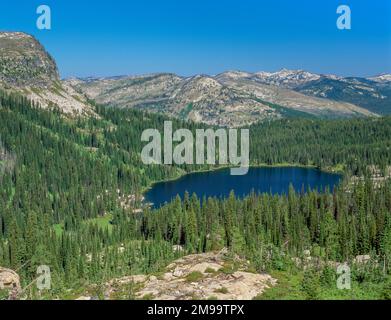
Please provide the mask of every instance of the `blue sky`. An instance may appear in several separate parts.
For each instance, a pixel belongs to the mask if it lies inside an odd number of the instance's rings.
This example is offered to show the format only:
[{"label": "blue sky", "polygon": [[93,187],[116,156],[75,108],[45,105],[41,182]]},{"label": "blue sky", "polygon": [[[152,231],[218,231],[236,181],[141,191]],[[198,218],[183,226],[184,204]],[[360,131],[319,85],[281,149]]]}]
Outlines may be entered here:
[{"label": "blue sky", "polygon": [[[57,61],[62,77],[79,76],[103,76],[160,72],[174,72],[184,76],[198,73],[215,74],[226,70],[273,71],[283,68],[302,69],[320,73],[332,73],[343,75],[367,76],[386,72],[391,73],[391,0],[232,0],[144,0],[140,1],[126,0],[95,1],[77,0],[21,0],[2,3],[0,7],[0,30],[24,31],[34,35],[40,40]],[[52,8],[52,30],[41,31],[36,28],[36,8],[43,3]],[[343,4],[349,5],[352,11],[352,29],[341,31],[336,28],[337,7]]]}]

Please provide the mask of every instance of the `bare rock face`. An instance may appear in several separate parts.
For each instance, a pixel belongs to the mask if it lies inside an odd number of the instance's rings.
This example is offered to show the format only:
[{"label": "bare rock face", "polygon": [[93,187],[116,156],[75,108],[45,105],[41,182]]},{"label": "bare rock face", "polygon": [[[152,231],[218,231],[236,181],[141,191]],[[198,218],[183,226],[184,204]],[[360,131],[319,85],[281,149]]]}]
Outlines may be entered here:
[{"label": "bare rock face", "polygon": [[40,43],[32,36],[22,32],[0,32],[0,89],[7,91],[19,92],[21,94],[36,102],[43,108],[53,107],[57,107],[66,114],[76,115],[87,114],[93,114],[92,107],[84,96],[76,91],[60,80],[59,73],[55,61]]},{"label": "bare rock face", "polygon": [[59,81],[59,77],[56,65],[52,57],[48,54],[40,43],[33,37],[27,34],[20,32],[0,32],[0,81],[11,86],[20,87],[24,87],[33,85],[38,88],[45,88],[50,87],[53,81]]},{"label": "bare rock face", "polygon": [[9,291],[10,295],[11,296],[15,297],[21,292],[20,279],[18,274],[14,271],[13,270],[0,267],[0,290],[5,290]]}]

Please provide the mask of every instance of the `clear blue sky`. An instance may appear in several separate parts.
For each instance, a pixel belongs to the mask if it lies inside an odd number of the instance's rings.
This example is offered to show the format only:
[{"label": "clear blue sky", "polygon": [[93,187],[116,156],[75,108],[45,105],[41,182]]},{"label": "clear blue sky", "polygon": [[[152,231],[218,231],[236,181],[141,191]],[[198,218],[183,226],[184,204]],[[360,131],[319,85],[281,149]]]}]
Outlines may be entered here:
[{"label": "clear blue sky", "polygon": [[[62,76],[102,76],[159,72],[174,72],[184,76],[198,73],[213,74],[234,69],[249,71],[274,71],[282,68],[305,69],[313,72],[365,76],[391,71],[391,0],[385,0],[187,0],[142,0],[138,1],[128,0],[87,1],[83,0],[20,0],[16,1],[2,1],[0,8],[0,30],[24,31],[35,35],[56,59]],[[52,31],[41,31],[36,29],[36,8],[41,4],[49,4],[52,10]],[[352,12],[352,31],[341,31],[336,28],[336,8],[342,4],[350,5]]]}]

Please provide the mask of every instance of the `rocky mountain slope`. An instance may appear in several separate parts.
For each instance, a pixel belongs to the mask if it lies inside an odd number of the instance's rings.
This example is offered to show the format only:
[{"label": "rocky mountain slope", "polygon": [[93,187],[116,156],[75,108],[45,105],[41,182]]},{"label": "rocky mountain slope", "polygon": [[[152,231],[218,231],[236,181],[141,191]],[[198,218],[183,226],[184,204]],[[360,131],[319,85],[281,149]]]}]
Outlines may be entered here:
[{"label": "rocky mountain slope", "polygon": [[99,103],[124,108],[134,108],[163,113],[176,117],[214,125],[236,127],[260,121],[292,116],[333,118],[342,117],[371,116],[390,113],[391,89],[390,75],[383,75],[366,79],[319,75],[301,70],[283,70],[273,73],[265,72],[251,73],[235,71],[226,72],[215,76],[199,75],[191,77],[181,77],[174,74],[154,74],[141,76],[60,80],[55,61],[45,50],[39,42],[31,36],[20,32],[0,32],[0,89],[20,92],[39,103],[43,107],[56,106],[66,114],[93,114],[93,108],[88,101],[88,97]]},{"label": "rocky mountain slope", "polygon": [[82,114],[92,114],[92,108],[85,97],[77,92],[71,87],[61,82],[56,64],[53,58],[47,53],[42,45],[33,37],[27,34],[20,32],[0,32],[0,88],[9,91],[16,91],[21,93],[40,104],[43,107],[57,107],[65,113],[73,115]]},{"label": "rocky mountain slope", "polygon": [[247,124],[257,120],[275,118],[280,116],[274,109],[242,92],[237,92],[226,87],[212,77],[200,75],[188,78],[182,78],[173,74],[156,74],[147,76],[101,79],[72,79],[65,82],[100,103],[118,107],[128,107],[163,113],[177,117],[215,125],[237,126]]},{"label": "rocky mountain slope", "polygon": [[313,96],[339,102],[346,102],[366,109],[372,112],[380,114],[391,114],[391,74],[384,74],[368,78],[350,77],[341,77],[333,75],[320,75],[300,70],[291,70],[283,69],[274,73],[261,72],[242,77],[240,78],[271,85],[275,85],[281,88],[290,89],[308,96]]},{"label": "rocky mountain slope", "polygon": [[270,102],[277,105],[293,110],[298,111],[319,117],[348,117],[360,115],[372,115],[369,111],[352,104],[338,101],[310,96],[290,89],[295,83],[298,84],[310,83],[315,76],[310,73],[309,78],[300,75],[309,74],[299,72],[298,78],[294,78],[291,73],[285,72],[282,74],[287,76],[286,80],[278,76],[271,76],[271,82],[269,83],[263,78],[259,79],[259,74],[243,77],[236,77],[233,72],[227,72],[216,76],[219,82],[234,90],[239,90],[257,99]]},{"label": "rocky mountain slope", "polygon": [[296,90],[304,94],[325,98],[337,101],[343,101],[351,103],[366,109],[372,112],[380,114],[391,114],[391,81],[382,80],[375,81],[370,79],[360,78],[345,78],[333,79],[324,77],[317,80],[296,87]]},{"label": "rocky mountain slope", "polygon": [[59,80],[59,77],[56,65],[53,59],[34,38],[23,33],[2,32],[0,35],[0,66],[1,70],[0,77],[0,81],[10,86],[23,88],[32,84],[37,88],[45,88],[50,87],[51,83]]},{"label": "rocky mountain slope", "polygon": [[274,119],[290,116],[321,117],[339,117],[370,116],[374,113],[350,103],[331,100],[307,95],[291,89],[291,87],[318,80],[320,76],[304,72],[297,74],[286,70],[278,74],[259,73],[255,74],[235,71],[227,72],[215,76],[199,75],[192,77],[182,77],[172,74],[157,74],[140,76],[113,78],[70,79],[65,82],[99,103],[119,107],[128,107],[163,113],[173,116],[214,125],[231,126],[241,126],[267,119]]}]

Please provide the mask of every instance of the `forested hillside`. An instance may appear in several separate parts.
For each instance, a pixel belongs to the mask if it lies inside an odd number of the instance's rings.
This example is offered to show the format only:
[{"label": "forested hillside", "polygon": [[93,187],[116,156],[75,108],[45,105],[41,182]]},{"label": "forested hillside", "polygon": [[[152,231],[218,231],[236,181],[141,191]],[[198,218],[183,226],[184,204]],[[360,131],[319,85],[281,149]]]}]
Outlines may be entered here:
[{"label": "forested hillside", "polygon": [[[357,272],[357,280],[381,286],[390,271],[391,239],[391,187],[388,182],[376,190],[369,180],[354,186],[342,185],[336,192],[299,194],[292,192],[287,196],[253,195],[241,200],[231,196],[228,200],[186,198],[182,203],[179,199],[159,210],[137,214],[133,214],[143,190],[155,181],[177,177],[187,172],[209,167],[143,165],[140,158],[142,131],[147,128],[163,128],[164,116],[129,110],[121,110],[96,106],[97,117],[71,119],[54,109],[42,110],[23,97],[0,92],[0,99],[0,244],[0,266],[18,270],[24,287],[36,277],[36,266],[44,264],[52,266],[52,290],[45,293],[45,297],[64,297],[67,288],[75,290],[122,275],[157,272],[170,261],[182,254],[228,248],[233,252],[248,259],[256,271],[292,269],[292,257],[301,257],[303,250],[310,249],[323,261],[343,262],[360,254],[370,254],[377,262],[371,265],[372,279],[363,271]],[[292,119],[251,126],[251,164],[296,164],[343,169],[347,175],[364,173],[368,165],[376,165],[384,169],[390,164],[391,118],[328,121]],[[174,128],[187,127],[193,130],[204,125],[174,120]],[[136,200],[130,207],[122,206],[117,195],[134,196]],[[172,251],[172,245],[183,245],[185,252]],[[24,295],[36,297],[35,287],[31,287]]]},{"label": "forested hillside", "polygon": [[293,120],[287,119],[275,122],[270,122],[250,127],[252,137],[250,155],[254,164],[260,164],[293,163],[305,165],[314,165],[324,169],[335,169],[345,167],[345,172],[362,175],[369,164],[377,166],[384,171],[391,161],[391,117],[375,118],[376,119],[367,118],[344,120],[319,120],[299,119]]}]

